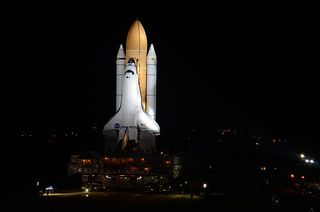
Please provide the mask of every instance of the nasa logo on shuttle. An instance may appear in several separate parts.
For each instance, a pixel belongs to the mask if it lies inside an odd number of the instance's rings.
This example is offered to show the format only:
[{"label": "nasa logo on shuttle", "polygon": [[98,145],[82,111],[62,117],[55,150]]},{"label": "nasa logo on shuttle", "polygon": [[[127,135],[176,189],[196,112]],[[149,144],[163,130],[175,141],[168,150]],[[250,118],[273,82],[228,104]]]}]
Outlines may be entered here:
[{"label": "nasa logo on shuttle", "polygon": [[114,127],[116,128],[120,128],[120,124],[119,123],[115,123]]}]

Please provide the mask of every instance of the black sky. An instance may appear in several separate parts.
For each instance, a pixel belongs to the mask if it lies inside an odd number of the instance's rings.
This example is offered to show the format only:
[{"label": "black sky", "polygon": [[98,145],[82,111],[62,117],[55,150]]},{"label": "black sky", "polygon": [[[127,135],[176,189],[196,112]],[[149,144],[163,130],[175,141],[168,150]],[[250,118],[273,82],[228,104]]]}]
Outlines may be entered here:
[{"label": "black sky", "polygon": [[3,129],[29,128],[33,129],[52,128],[102,126],[114,114],[115,96],[115,57],[120,44],[125,42],[127,32],[132,22],[138,17],[144,26],[150,43],[154,44],[158,57],[158,122],[163,130],[198,127],[210,130],[215,126],[224,126],[239,127],[250,130],[255,133],[268,133],[284,136],[311,145],[320,139],[318,131],[319,110],[318,97],[319,85],[317,75],[319,68],[319,6],[311,3],[283,5],[276,4],[236,5],[229,3],[210,4],[206,3],[199,5],[185,3],[179,6],[164,4],[148,3],[147,9],[137,9],[136,3],[122,3],[118,5],[90,3],[59,3],[52,1],[48,3],[28,3],[7,5],[2,32],[5,53],[1,81],[2,102],[1,125]]}]

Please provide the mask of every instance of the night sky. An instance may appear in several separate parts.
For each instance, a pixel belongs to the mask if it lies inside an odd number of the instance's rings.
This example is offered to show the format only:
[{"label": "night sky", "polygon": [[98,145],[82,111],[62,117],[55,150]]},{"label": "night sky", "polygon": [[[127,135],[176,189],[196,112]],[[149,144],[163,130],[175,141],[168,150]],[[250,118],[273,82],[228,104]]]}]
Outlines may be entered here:
[{"label": "night sky", "polygon": [[2,48],[4,52],[1,75],[1,127],[5,130],[17,129],[80,128],[101,127],[111,118],[115,111],[115,59],[120,43],[125,44],[126,35],[132,22],[138,17],[146,31],[149,43],[153,43],[158,57],[157,116],[162,132],[193,128],[199,128],[210,131],[217,127],[233,127],[245,129],[253,133],[262,133],[283,136],[312,148],[317,145],[320,138],[318,127],[320,118],[318,98],[319,83],[317,75],[319,70],[319,5],[310,3],[285,5],[267,3],[252,5],[214,4],[204,3],[199,6],[189,3],[178,6],[166,4],[147,3],[148,9],[140,9],[136,2],[122,3],[118,5],[88,3],[59,3],[52,1],[48,3],[29,3],[6,5],[2,28]]}]

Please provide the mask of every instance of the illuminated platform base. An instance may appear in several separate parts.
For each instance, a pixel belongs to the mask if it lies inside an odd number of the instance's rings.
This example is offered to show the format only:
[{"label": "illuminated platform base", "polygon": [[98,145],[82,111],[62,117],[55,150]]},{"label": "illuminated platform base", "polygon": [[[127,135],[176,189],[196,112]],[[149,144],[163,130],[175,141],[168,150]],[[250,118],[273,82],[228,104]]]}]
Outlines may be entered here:
[{"label": "illuminated platform base", "polygon": [[70,176],[75,175],[81,175],[83,186],[90,189],[103,190],[125,188],[132,189],[137,188],[147,188],[145,186],[157,184],[162,185],[173,180],[181,175],[182,166],[181,157],[177,155],[168,155],[161,153],[163,154],[154,154],[151,156],[145,156],[143,157],[135,155],[119,156],[99,156],[94,154],[84,157],[80,155],[71,155],[71,161],[68,167],[68,173]]}]

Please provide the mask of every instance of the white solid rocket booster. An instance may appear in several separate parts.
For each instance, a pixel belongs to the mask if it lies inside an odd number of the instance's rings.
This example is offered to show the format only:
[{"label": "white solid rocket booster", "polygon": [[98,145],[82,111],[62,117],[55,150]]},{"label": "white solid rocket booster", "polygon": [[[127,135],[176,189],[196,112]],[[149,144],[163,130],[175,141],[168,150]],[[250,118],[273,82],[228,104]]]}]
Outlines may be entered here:
[{"label": "white solid rocket booster", "polygon": [[147,57],[147,106],[146,111],[155,121],[156,119],[156,91],[157,71],[157,59],[155,51],[153,44],[151,44]]},{"label": "white solid rocket booster", "polygon": [[121,44],[117,55],[116,62],[116,111],[118,111],[120,107],[121,103],[122,95],[122,86],[123,74],[126,66],[125,61],[125,55],[124,50],[122,44]]}]

